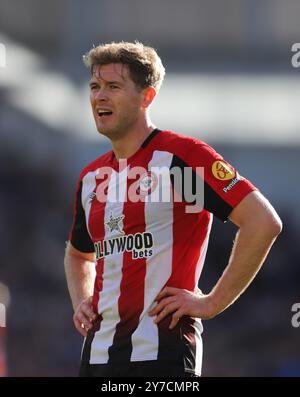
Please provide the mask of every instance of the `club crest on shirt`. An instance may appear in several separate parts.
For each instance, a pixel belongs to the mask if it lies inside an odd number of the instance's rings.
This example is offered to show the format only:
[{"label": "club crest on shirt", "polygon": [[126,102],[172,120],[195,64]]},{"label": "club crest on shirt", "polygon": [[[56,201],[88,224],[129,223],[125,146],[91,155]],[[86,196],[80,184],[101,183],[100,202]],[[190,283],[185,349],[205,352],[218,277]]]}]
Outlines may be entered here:
[{"label": "club crest on shirt", "polygon": [[149,171],[141,176],[139,183],[139,194],[142,195],[147,195],[154,191],[156,189],[158,181],[157,177],[154,172]]},{"label": "club crest on shirt", "polygon": [[212,172],[215,178],[222,181],[230,180],[234,178],[236,174],[236,173],[233,167],[224,161],[218,160],[214,162],[212,166]]}]

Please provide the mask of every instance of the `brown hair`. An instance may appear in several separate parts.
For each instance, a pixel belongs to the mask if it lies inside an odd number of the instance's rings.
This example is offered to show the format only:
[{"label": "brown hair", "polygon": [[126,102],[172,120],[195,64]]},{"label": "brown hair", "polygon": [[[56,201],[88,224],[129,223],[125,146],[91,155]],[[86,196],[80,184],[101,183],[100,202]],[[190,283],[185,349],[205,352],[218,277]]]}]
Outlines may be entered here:
[{"label": "brown hair", "polygon": [[143,89],[147,87],[153,87],[158,91],[163,81],[165,73],[165,70],[160,58],[154,48],[144,45],[138,41],[132,42],[123,42],[122,42],[99,45],[93,48],[83,56],[84,63],[93,73],[93,67],[96,65],[105,65],[113,63],[119,63],[128,66],[130,76],[133,81],[139,88]]}]

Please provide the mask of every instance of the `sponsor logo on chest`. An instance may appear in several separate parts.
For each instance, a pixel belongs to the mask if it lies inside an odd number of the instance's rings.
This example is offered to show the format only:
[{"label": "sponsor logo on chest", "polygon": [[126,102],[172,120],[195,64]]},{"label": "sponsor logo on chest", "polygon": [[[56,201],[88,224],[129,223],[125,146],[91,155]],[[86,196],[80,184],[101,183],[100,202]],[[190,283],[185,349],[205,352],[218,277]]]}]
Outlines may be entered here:
[{"label": "sponsor logo on chest", "polygon": [[110,235],[116,235],[96,242],[94,244],[96,255],[96,259],[98,260],[113,254],[123,254],[125,251],[132,252],[132,259],[147,258],[153,255],[153,235],[149,232],[143,232],[132,234],[125,234],[123,227],[123,220],[125,216],[122,215],[115,217],[111,211],[109,220],[104,223]]}]

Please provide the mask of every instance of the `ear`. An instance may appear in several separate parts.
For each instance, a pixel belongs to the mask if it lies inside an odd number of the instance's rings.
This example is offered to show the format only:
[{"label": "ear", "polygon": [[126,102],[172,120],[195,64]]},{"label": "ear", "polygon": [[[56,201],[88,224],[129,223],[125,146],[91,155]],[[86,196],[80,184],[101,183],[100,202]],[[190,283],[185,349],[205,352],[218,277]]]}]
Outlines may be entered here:
[{"label": "ear", "polygon": [[147,88],[143,90],[143,96],[142,103],[142,107],[146,109],[147,108],[150,106],[156,95],[156,91],[154,87],[147,87]]}]

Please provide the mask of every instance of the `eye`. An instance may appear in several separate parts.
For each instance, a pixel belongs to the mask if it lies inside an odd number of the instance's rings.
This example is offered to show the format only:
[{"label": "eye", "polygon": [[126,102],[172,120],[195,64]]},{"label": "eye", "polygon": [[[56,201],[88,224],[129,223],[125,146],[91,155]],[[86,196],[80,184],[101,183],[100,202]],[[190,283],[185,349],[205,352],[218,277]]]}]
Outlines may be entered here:
[{"label": "eye", "polygon": [[110,84],[110,88],[113,89],[117,89],[120,87],[114,84]]},{"label": "eye", "polygon": [[99,86],[95,84],[91,84],[93,85],[90,85],[90,90],[93,91],[97,89],[98,87]]}]

